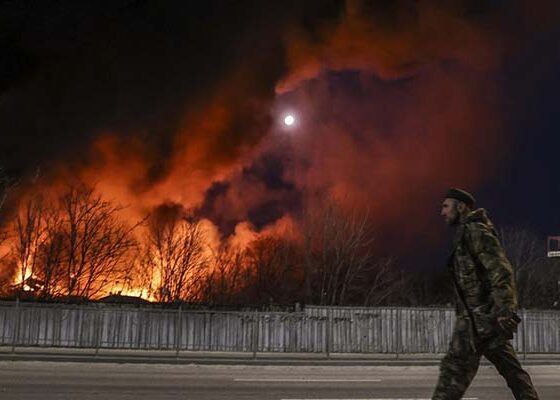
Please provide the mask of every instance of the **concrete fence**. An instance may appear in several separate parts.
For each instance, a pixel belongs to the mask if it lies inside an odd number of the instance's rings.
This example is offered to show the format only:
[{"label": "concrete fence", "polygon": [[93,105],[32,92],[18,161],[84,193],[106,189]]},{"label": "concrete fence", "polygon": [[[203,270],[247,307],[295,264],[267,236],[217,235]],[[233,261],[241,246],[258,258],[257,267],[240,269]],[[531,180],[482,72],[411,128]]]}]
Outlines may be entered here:
[{"label": "concrete fence", "polygon": [[[0,302],[0,346],[31,346],[132,349],[153,349],[201,351],[342,353],[381,353],[400,354],[446,352],[451,335],[454,319],[454,310],[446,308],[367,308],[307,306],[302,312],[204,311],[147,307],[118,306],[102,304],[82,305],[70,305],[11,302]],[[521,353],[560,353],[560,311],[527,311],[520,312],[523,322],[514,340],[514,346]]]}]

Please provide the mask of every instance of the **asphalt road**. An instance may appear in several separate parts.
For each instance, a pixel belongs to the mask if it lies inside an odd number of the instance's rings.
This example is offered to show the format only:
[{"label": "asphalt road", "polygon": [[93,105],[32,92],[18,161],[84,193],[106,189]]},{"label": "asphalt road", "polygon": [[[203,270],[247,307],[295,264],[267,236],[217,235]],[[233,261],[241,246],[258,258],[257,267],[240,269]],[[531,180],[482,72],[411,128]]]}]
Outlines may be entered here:
[{"label": "asphalt road", "polygon": [[[0,399],[15,400],[91,400],[95,399],[128,400],[148,399],[153,400],[182,399],[205,400],[272,400],[335,399],[339,400],[392,399],[429,399],[437,377],[437,367],[431,366],[339,366],[236,366],[200,365],[124,364],[39,362],[31,361],[2,361],[0,365]],[[480,371],[464,399],[491,400],[513,399],[503,380],[491,366],[481,366]],[[558,399],[560,391],[560,366],[531,366],[527,367],[536,385],[542,400]]]}]

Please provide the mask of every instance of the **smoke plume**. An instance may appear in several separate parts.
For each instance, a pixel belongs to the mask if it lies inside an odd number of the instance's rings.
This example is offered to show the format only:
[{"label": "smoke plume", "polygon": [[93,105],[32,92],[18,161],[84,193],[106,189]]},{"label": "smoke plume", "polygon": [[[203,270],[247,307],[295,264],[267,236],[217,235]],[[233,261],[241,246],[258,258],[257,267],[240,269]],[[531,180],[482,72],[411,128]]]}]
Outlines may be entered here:
[{"label": "smoke plume", "polygon": [[[536,12],[526,16],[524,5],[509,6],[501,2],[433,1],[315,1],[275,4],[256,2],[207,2],[196,6],[120,1],[109,6],[85,7],[64,5],[41,11],[31,19],[37,30],[27,28],[24,9],[8,9],[15,21],[11,33],[20,37],[11,59],[30,66],[1,86],[0,102],[1,160],[10,174],[23,182],[40,169],[41,183],[28,189],[54,187],[75,178],[95,186],[105,197],[126,206],[127,219],[137,220],[163,204],[177,204],[186,212],[214,223],[223,237],[240,244],[264,232],[279,232],[281,226],[295,226],[302,210],[330,198],[348,208],[366,208],[379,235],[388,245],[421,245],[434,241],[440,197],[449,185],[474,191],[496,174],[508,150],[499,77],[506,61],[514,50],[511,37],[520,21],[528,32],[545,19],[547,13]],[[295,113],[298,123],[289,130],[278,122],[288,109]]]}]

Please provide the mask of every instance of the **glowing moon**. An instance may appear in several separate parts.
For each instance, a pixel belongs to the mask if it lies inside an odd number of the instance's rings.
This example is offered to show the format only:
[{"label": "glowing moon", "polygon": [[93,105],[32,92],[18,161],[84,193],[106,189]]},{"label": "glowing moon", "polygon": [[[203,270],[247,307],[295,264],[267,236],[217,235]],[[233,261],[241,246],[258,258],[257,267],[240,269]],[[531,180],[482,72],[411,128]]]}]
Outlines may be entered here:
[{"label": "glowing moon", "polygon": [[292,126],[294,124],[295,120],[294,116],[292,115],[287,115],[284,119],[284,124],[288,126]]}]

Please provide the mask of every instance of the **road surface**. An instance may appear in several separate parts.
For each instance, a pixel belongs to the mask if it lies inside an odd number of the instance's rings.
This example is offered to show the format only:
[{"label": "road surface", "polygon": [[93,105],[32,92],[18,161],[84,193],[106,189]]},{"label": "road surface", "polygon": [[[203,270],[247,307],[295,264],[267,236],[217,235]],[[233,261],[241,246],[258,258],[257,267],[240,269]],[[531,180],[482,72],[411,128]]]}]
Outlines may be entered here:
[{"label": "road surface", "polygon": [[[0,399],[19,400],[91,400],[95,399],[126,400],[148,399],[153,400],[288,400],[327,399],[331,400],[429,399],[437,377],[438,368],[434,366],[246,366],[200,365],[72,363],[24,361],[1,361],[0,366]],[[491,366],[481,366],[479,373],[464,398],[474,400],[498,400],[513,399],[503,380]],[[558,400],[560,391],[560,366],[527,366],[542,400]]]}]

